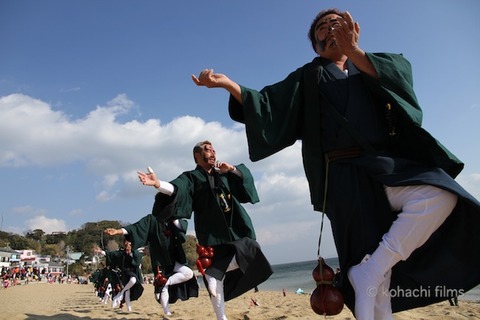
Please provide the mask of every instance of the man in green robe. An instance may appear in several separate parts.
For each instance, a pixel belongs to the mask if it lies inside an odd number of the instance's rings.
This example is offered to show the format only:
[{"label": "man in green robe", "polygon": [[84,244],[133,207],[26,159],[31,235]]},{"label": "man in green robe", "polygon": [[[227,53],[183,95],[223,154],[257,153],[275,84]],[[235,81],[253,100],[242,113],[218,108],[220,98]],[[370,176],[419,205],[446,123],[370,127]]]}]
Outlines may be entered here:
[{"label": "man in green robe", "polygon": [[253,178],[248,168],[243,164],[234,166],[225,162],[219,162],[216,158],[215,150],[209,141],[202,141],[195,145],[193,152],[196,168],[185,172],[170,182],[158,180],[154,172],[150,169],[148,173],[138,172],[138,176],[142,184],[149,186],[153,186],[158,189],[152,213],[161,220],[166,221],[182,218],[188,219],[194,214],[195,233],[200,246],[213,248],[214,254],[211,265],[207,266],[203,279],[211,297],[211,301],[218,320],[226,320],[224,302],[234,298],[254,288],[266,280],[272,273],[271,267],[255,239],[255,232],[251,219],[241,204],[246,202],[255,203],[259,201]]},{"label": "man in green robe", "polygon": [[464,166],[457,158],[421,127],[422,113],[414,92],[410,64],[402,55],[383,53],[366,53],[358,45],[360,27],[347,12],[332,9],[320,12],[315,18],[309,32],[311,43],[318,57],[288,75],[284,80],[258,91],[241,86],[224,75],[208,69],[191,78],[199,86],[223,88],[230,92],[229,111],[232,118],[245,124],[250,156],[253,161],[261,160],[301,140],[304,166],[314,210],[325,212],[330,219],[343,277],[340,283],[346,303],[358,319],[393,319],[392,312],[427,305],[465,292],[480,283],[480,257],[476,253],[480,248],[480,203],[453,180]]},{"label": "man in green robe", "polygon": [[132,246],[135,250],[148,244],[153,271],[155,279],[159,277],[166,277],[165,282],[154,282],[154,292],[156,301],[162,306],[165,316],[172,315],[169,304],[174,303],[179,299],[183,301],[187,300],[191,297],[198,297],[198,285],[197,280],[192,271],[187,265],[187,261],[182,244],[186,241],[185,234],[189,223],[185,220],[177,220],[166,222],[159,219],[151,213],[135,223],[125,226],[120,229],[107,228],[104,233],[112,236],[117,235],[127,235],[132,241]]},{"label": "man in green robe", "polygon": [[137,250],[132,250],[132,244],[129,237],[127,235],[124,240],[124,248],[116,251],[104,251],[96,247],[96,252],[101,253],[106,256],[106,264],[110,273],[109,278],[113,288],[117,288],[117,283],[121,288],[112,299],[112,306],[115,307],[119,306],[121,309],[124,301],[128,311],[132,311],[131,302],[139,299],[143,292],[143,278],[140,270],[142,258],[142,253]]}]

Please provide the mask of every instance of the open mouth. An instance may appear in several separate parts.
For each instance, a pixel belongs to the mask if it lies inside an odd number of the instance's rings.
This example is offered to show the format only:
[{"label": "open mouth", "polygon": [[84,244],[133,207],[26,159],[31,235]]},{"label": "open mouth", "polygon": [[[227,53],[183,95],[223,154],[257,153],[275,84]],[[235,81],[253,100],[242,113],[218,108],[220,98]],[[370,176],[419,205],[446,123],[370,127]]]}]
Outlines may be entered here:
[{"label": "open mouth", "polygon": [[325,42],[327,45],[327,47],[335,47],[336,45],[336,41],[333,35],[329,35],[325,40]]}]

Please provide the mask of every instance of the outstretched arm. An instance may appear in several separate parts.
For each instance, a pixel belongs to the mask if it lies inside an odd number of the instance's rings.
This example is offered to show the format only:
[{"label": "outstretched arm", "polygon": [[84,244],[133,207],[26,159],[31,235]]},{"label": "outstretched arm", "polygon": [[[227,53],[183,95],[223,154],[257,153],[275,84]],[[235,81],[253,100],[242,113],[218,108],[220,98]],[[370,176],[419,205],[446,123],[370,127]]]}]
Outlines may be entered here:
[{"label": "outstretched arm", "polygon": [[157,178],[152,168],[148,166],[147,171],[149,172],[145,173],[140,171],[137,171],[138,177],[141,183],[146,186],[152,186],[162,193],[169,195],[170,195],[174,192],[174,188],[173,185],[168,182],[162,181]]},{"label": "outstretched arm", "polygon": [[106,251],[102,250],[100,247],[96,246],[93,248],[93,252],[96,254],[100,254],[104,256],[106,255]]},{"label": "outstretched arm", "polygon": [[240,104],[242,104],[241,91],[240,86],[235,82],[228,78],[225,74],[215,73],[213,69],[206,69],[200,72],[198,77],[192,74],[192,79],[197,86],[205,86],[208,88],[223,88],[229,92]]},{"label": "outstretched arm", "polygon": [[104,230],[104,232],[105,234],[110,236],[121,235],[125,234],[123,230],[125,229],[116,229],[112,228],[108,228]]}]

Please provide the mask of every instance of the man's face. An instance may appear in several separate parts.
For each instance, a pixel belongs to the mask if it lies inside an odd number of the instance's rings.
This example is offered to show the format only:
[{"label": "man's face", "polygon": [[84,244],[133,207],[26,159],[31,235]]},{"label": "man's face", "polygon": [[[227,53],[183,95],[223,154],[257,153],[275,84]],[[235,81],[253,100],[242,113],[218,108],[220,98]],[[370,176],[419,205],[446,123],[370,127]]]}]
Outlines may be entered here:
[{"label": "man's face", "polygon": [[124,249],[127,254],[130,254],[132,252],[132,248],[131,243],[130,241],[124,240]]},{"label": "man's face", "polygon": [[203,168],[207,170],[213,167],[214,167],[216,160],[216,154],[214,149],[212,145],[205,144],[207,145],[204,145],[202,150],[200,154],[197,153],[197,163]]},{"label": "man's face", "polygon": [[339,19],[343,19],[339,15],[335,14],[330,14],[321,18],[317,23],[315,27],[315,34],[317,42],[316,47],[319,54],[332,49],[336,49],[336,44],[334,36],[332,32],[334,28],[339,26]]}]

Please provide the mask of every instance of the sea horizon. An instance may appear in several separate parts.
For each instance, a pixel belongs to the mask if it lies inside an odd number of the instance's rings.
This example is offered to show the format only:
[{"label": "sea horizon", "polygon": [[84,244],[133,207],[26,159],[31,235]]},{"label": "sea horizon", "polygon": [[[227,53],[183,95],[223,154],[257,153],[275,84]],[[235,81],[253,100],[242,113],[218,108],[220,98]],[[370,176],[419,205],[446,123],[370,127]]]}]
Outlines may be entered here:
[{"label": "sea horizon", "polygon": [[[312,276],[312,272],[318,263],[317,259],[313,260],[276,264],[272,265],[273,273],[267,280],[258,286],[258,290],[273,291],[297,292],[297,289],[306,294],[309,294],[316,288],[316,284]],[[459,296],[459,300],[475,301],[480,302],[480,285],[477,286]],[[338,259],[336,256],[331,258],[324,258],[325,263],[335,271],[339,266]]]}]

